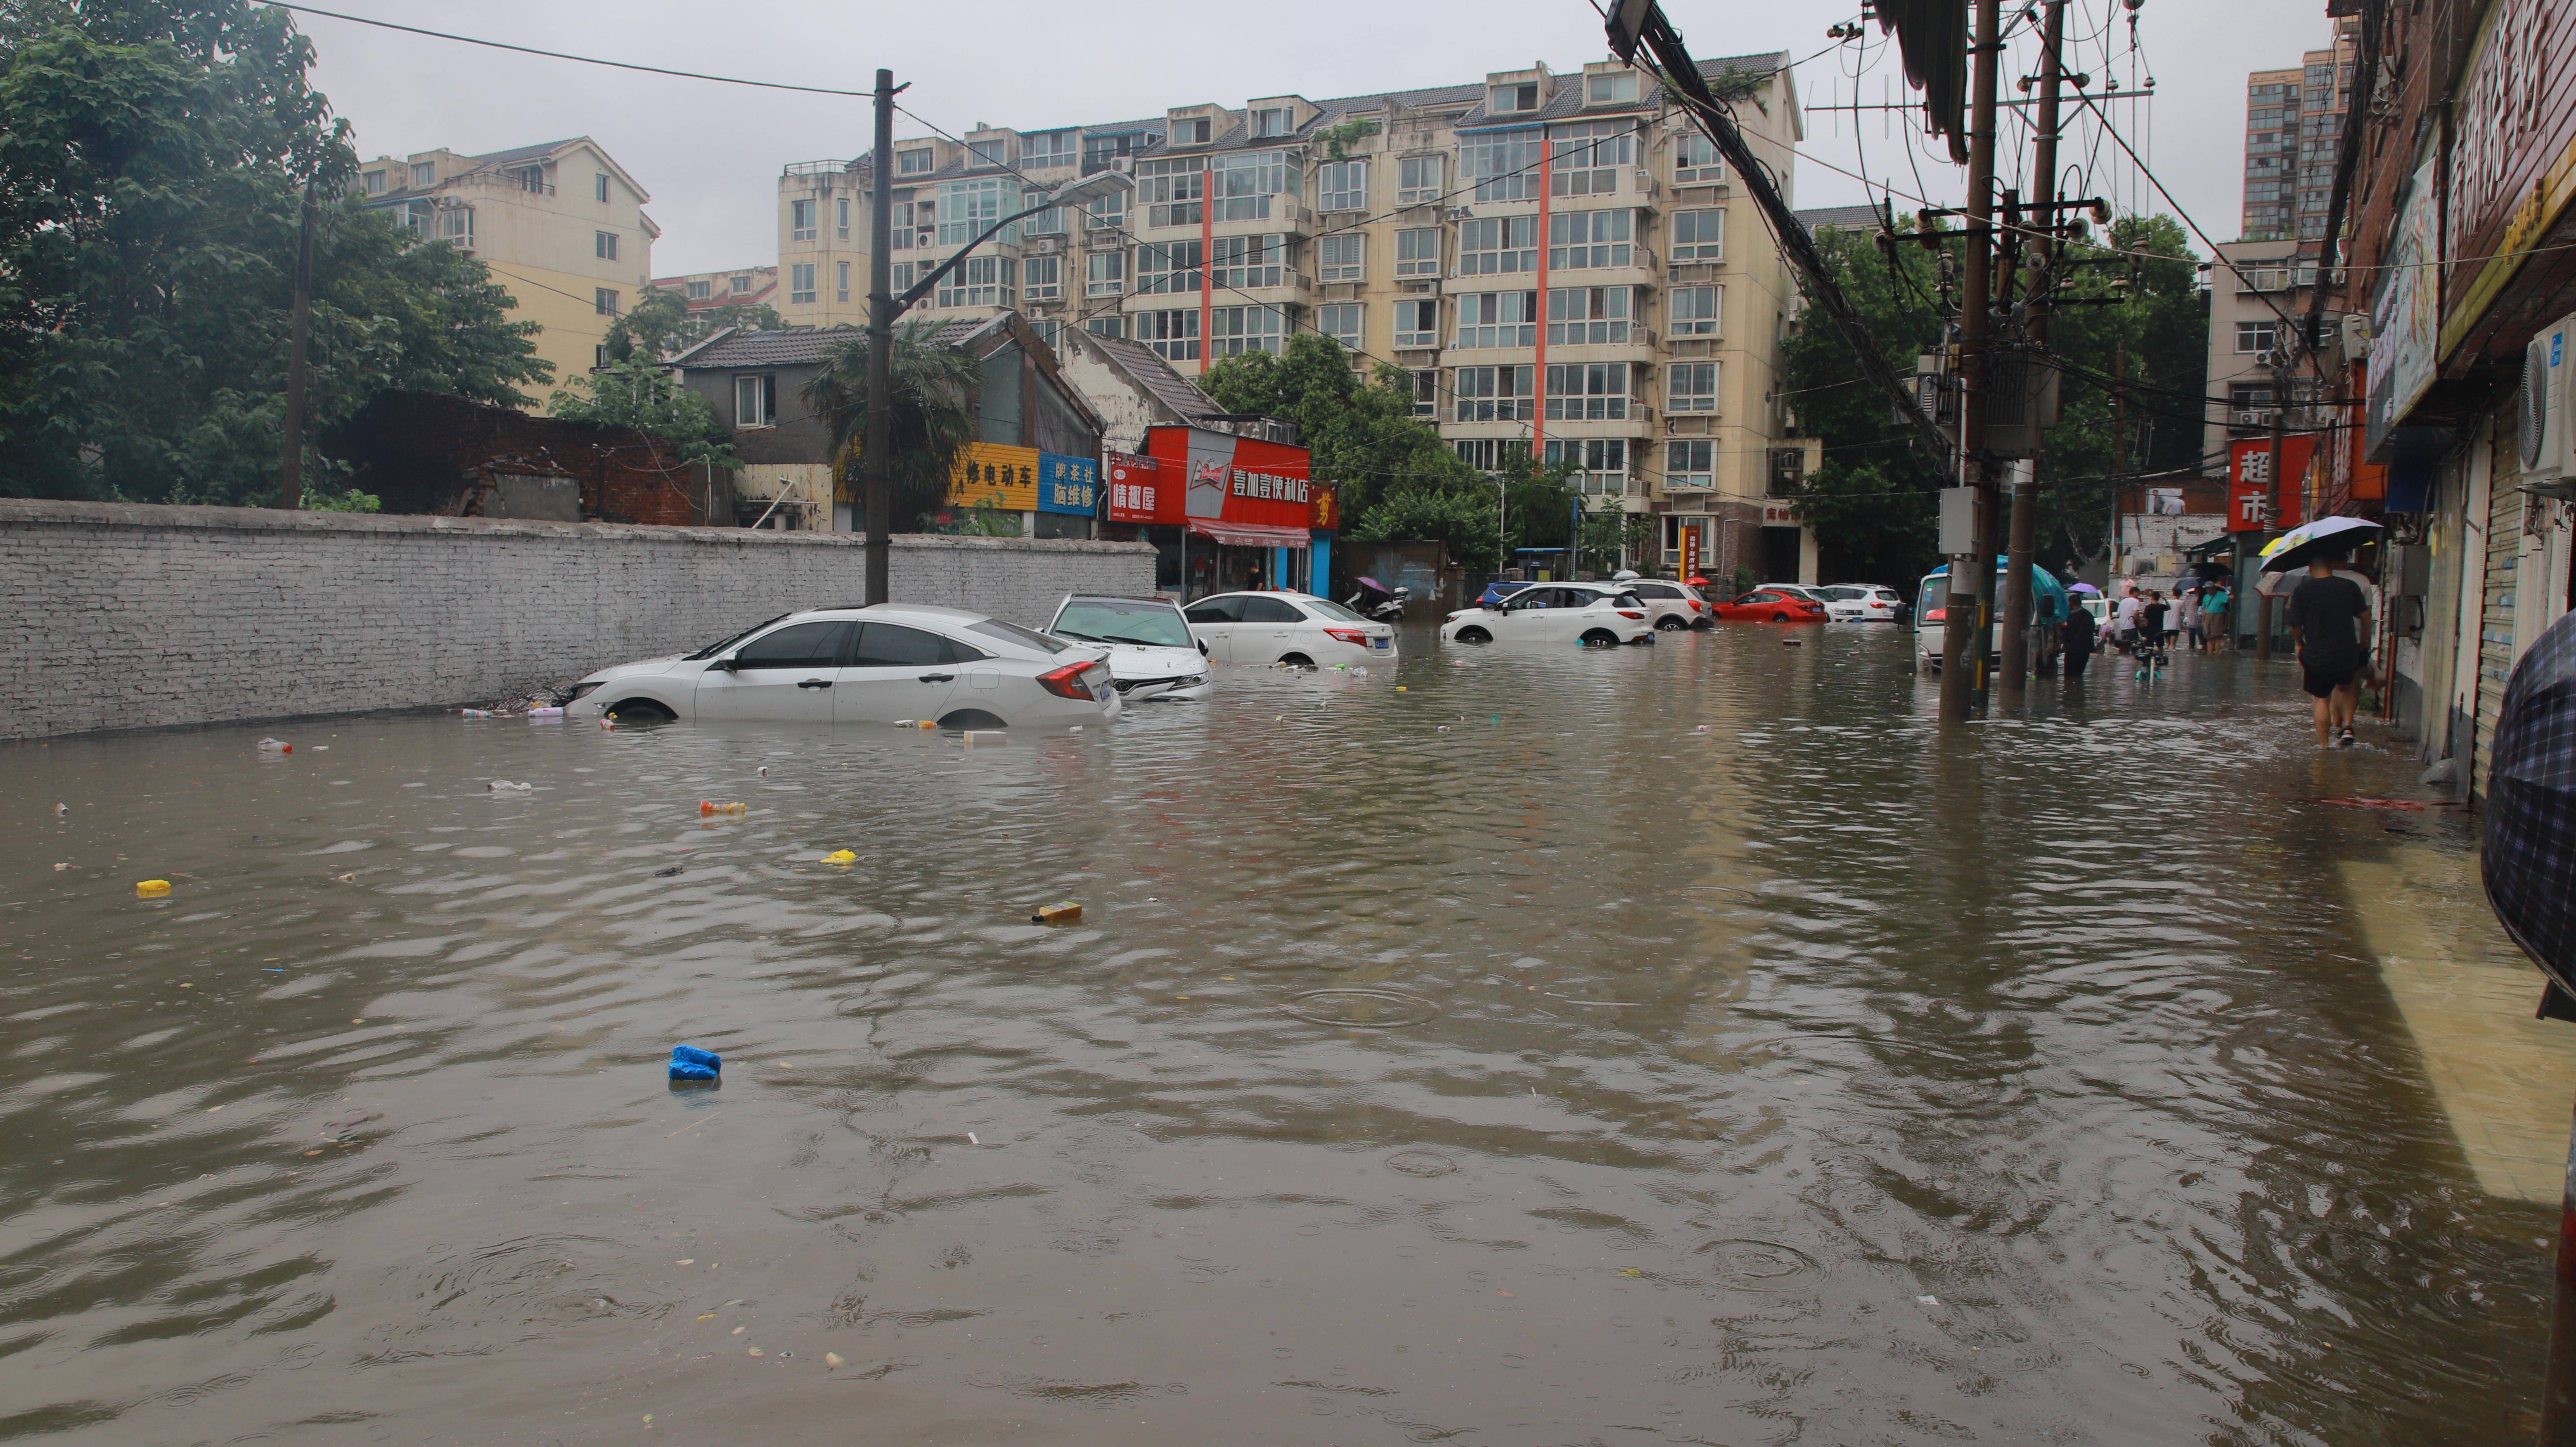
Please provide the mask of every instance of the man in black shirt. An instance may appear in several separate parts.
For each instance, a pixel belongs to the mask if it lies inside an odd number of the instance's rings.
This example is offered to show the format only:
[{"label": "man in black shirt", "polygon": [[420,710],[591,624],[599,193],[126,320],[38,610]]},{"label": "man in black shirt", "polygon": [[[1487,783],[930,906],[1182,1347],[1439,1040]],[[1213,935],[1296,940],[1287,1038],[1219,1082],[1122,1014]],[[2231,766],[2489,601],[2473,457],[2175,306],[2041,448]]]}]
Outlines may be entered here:
[{"label": "man in black shirt", "polygon": [[2308,576],[2291,592],[2287,619],[2297,642],[2305,689],[2312,697],[2314,726],[2318,747],[2354,745],[2355,739],[2351,726],[2358,700],[2358,677],[2366,662],[2355,625],[2368,611],[2368,599],[2358,584],[2334,574],[2335,566],[2345,561],[2349,554],[2313,557],[2308,566]]},{"label": "man in black shirt", "polygon": [[2091,657],[2098,647],[2098,630],[2096,617],[2078,600],[2070,600],[2068,616],[2063,626],[2061,649],[2065,679],[2070,683],[2081,683]]}]

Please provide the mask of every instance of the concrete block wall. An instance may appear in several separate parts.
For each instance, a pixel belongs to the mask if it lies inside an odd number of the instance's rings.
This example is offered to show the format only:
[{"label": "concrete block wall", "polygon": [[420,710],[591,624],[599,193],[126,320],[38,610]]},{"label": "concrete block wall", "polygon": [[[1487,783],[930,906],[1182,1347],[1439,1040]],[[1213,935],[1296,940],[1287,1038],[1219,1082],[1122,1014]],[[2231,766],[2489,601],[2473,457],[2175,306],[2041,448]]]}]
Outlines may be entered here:
[{"label": "concrete block wall", "polygon": [[[860,535],[0,499],[0,739],[388,709],[477,705],[623,661],[694,649],[783,611],[864,601],[864,547]],[[1153,592],[1154,549],[1141,543],[900,535],[894,540],[890,585],[894,600],[968,608],[1025,625],[1042,625],[1066,591]]]}]

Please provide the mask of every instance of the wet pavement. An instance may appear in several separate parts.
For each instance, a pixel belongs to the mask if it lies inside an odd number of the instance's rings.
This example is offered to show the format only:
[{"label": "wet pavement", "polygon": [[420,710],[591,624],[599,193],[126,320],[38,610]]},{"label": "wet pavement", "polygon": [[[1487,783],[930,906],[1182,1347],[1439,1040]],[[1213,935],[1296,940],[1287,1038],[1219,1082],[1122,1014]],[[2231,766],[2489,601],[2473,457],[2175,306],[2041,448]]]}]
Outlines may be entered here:
[{"label": "wet pavement", "polygon": [[[2549,1209],[2484,1189],[2370,944],[2351,885],[2405,849],[2457,859],[2469,838],[2458,815],[2320,803],[2417,792],[2402,752],[2315,753],[2288,667],[2186,659],[2155,685],[2098,669],[2080,697],[2043,683],[2031,718],[1935,736],[1934,693],[1893,631],[1741,627],[1620,652],[1437,648],[1366,676],[1221,669],[1216,698],[990,749],[888,730],[596,729],[414,716],[10,745],[0,953],[0,1438],[99,1443],[595,1442],[658,1434],[759,1443],[2420,1443],[2523,1438],[2544,1335]],[[721,1089],[673,1090],[662,1063],[683,1040],[725,1054]],[[1079,926],[1027,923],[1059,898],[1084,904]]]}]

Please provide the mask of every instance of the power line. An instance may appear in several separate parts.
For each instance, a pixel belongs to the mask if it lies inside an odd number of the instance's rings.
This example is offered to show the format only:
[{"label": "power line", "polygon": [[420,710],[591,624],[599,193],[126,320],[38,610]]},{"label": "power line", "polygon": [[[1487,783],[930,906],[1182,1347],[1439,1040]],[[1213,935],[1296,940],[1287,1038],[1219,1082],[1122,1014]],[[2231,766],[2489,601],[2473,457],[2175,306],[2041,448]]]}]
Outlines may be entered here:
[{"label": "power line", "polygon": [[749,87],[866,99],[874,93],[726,76],[579,55],[429,29],[322,9],[284,0],[260,0],[271,7],[432,38],[541,57],[652,74]]}]

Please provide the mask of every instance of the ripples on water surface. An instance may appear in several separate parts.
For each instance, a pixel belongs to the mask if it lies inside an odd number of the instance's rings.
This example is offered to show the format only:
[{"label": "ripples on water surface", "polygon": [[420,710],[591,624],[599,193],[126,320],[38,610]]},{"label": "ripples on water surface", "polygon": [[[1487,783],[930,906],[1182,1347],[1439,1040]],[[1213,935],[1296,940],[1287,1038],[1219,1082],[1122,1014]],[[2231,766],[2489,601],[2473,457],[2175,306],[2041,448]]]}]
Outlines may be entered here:
[{"label": "ripples on water surface", "polygon": [[[2289,673],[2185,660],[2153,695],[2097,673],[2090,702],[1938,745],[1900,637],[1746,628],[1615,653],[1436,649],[1370,677],[1229,671],[1209,704],[1146,706],[1118,726],[976,749],[890,731],[598,730],[412,717],[292,727],[293,756],[262,760],[253,728],[11,746],[0,1112],[0,1436],[96,1442],[595,1441],[653,1431],[742,1441],[2402,1443],[2502,1438],[2537,1371],[2548,1214],[2477,1194],[2321,857],[2376,846],[2376,822],[2297,801],[2389,786],[2395,763],[2308,755]],[[673,1092],[661,1063],[679,1040],[726,1055],[720,1091]],[[1032,906],[1081,900],[1080,927],[1031,926]],[[748,802],[740,820],[700,821],[700,798]]]}]

